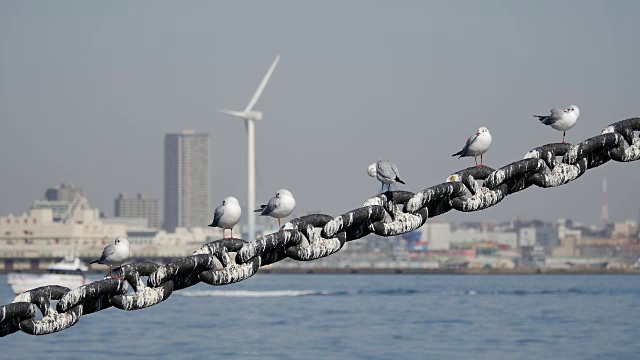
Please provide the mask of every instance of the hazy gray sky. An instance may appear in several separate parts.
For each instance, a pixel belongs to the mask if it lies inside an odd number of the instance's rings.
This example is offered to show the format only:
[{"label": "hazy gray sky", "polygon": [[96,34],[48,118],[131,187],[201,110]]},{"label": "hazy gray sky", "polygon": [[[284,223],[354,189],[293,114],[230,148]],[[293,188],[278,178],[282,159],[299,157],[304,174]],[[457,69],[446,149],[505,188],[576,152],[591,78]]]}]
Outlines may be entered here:
[{"label": "hazy gray sky", "polygon": [[[449,174],[473,164],[473,159],[451,157],[480,125],[490,128],[494,142],[484,161],[494,169],[519,159],[533,147],[561,140],[562,133],[539,124],[532,114],[546,114],[551,107],[580,106],[582,116],[567,137],[573,143],[596,135],[611,122],[640,115],[638,86],[640,82],[638,32],[640,1],[414,1],[373,2],[369,1],[219,1],[4,1],[0,1],[0,164],[2,193],[0,214],[25,212],[34,199],[43,197],[45,189],[65,181],[83,187],[91,203],[111,214],[116,194],[144,192],[161,199],[163,183],[163,135],[189,128],[212,134],[212,200],[215,207],[227,196],[234,195],[246,204],[246,137],[243,122],[216,112],[216,108],[243,109],[276,54],[283,57],[256,109],[265,112],[264,120],[256,124],[258,176],[257,201],[268,200],[278,188],[288,188],[296,197],[299,209],[318,210],[334,215],[356,208],[379,190],[379,183],[366,175],[366,166],[383,156],[396,162],[407,185],[400,188],[415,192],[444,181]],[[452,220],[568,217],[581,221],[599,223],[602,177],[608,177],[610,218],[614,221],[639,218],[640,162],[625,164],[610,162],[568,185],[551,189],[535,188],[510,196],[497,206],[471,215],[451,211],[443,217]]]}]

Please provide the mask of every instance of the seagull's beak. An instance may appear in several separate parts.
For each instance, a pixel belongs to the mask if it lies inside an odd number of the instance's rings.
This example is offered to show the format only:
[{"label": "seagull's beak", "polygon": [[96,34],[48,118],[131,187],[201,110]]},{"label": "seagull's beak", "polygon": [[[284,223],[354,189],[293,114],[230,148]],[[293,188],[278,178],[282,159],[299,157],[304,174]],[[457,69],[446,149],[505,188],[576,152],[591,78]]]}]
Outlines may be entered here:
[{"label": "seagull's beak", "polygon": [[207,225],[210,227],[214,227],[213,224],[214,223]]},{"label": "seagull's beak", "polygon": [[480,135],[480,132],[477,132],[476,135]]}]

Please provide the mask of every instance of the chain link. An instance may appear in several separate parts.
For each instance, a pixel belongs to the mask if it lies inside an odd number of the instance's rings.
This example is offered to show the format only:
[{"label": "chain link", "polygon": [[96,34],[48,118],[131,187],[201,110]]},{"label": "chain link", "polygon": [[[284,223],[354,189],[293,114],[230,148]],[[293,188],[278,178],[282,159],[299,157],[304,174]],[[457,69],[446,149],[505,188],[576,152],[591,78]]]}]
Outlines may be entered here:
[{"label": "chain link", "polygon": [[[123,266],[124,279],[103,279],[73,290],[55,285],[36,288],[19,295],[8,305],[0,306],[0,338],[20,330],[32,335],[44,335],[63,330],[77,323],[82,316],[114,306],[124,310],[136,310],[155,305],[167,299],[173,292],[203,282],[216,286],[232,284],[253,276],[259,268],[289,258],[300,261],[310,261],[334,254],[344,246],[345,242],[359,239],[369,234],[384,236],[395,236],[418,229],[429,219],[454,209],[463,212],[479,211],[497,204],[509,195],[534,185],[544,188],[564,185],[583,175],[587,170],[601,165],[609,161],[628,162],[640,159],[640,139],[635,133],[640,130],[640,118],[631,118],[613,124],[604,129],[601,134],[574,145],[554,143],[532,149],[522,159],[496,170],[489,167],[470,167],[450,175],[445,182],[415,193],[407,191],[388,191],[370,199],[361,207],[335,217],[323,214],[313,214],[294,219],[284,225],[281,231],[258,238],[250,242],[239,239],[213,241],[202,246],[190,256],[162,265],[149,262],[139,262]],[[44,316],[36,321],[37,308]],[[51,307],[51,300],[58,300],[56,308]],[[146,285],[140,277],[149,277]],[[129,285],[133,290],[133,295],[128,295]]]}]

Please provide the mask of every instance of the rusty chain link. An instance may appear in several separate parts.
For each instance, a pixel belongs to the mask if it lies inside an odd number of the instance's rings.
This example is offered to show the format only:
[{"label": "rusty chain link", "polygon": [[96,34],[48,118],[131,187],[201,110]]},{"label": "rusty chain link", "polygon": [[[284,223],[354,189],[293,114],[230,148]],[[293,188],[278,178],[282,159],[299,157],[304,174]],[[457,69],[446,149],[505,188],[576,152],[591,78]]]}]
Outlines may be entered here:
[{"label": "rusty chain link", "polygon": [[[522,159],[496,170],[488,167],[470,167],[450,175],[445,182],[415,193],[407,191],[388,191],[370,199],[361,207],[336,217],[322,214],[313,214],[294,219],[284,225],[282,231],[260,237],[251,242],[238,239],[213,241],[202,246],[191,255],[161,266],[148,261],[124,265],[124,280],[106,278],[72,290],[65,287],[54,285],[32,289],[17,296],[12,303],[0,307],[0,338],[20,330],[28,334],[43,335],[63,330],[77,323],[82,316],[114,306],[124,310],[136,310],[155,305],[165,300],[175,291],[203,282],[215,286],[232,284],[253,276],[259,268],[288,258],[301,261],[315,260],[336,253],[348,242],[373,234],[384,236],[395,236],[418,229],[429,219],[453,209],[464,212],[479,211],[495,205],[509,195],[535,185],[543,188],[564,185],[580,177],[587,170],[601,165],[609,161],[628,162],[640,159],[640,139],[635,132],[640,130],[640,118],[631,118],[613,124],[604,129],[601,134],[574,145],[557,143],[545,145],[531,150]],[[44,316],[36,321],[37,308]],[[133,290],[133,295],[127,295],[129,284]],[[146,285],[140,276],[149,277]],[[51,300],[59,301],[54,309]],[[484,180],[481,186],[476,180]],[[235,252],[235,259],[229,254]]]}]

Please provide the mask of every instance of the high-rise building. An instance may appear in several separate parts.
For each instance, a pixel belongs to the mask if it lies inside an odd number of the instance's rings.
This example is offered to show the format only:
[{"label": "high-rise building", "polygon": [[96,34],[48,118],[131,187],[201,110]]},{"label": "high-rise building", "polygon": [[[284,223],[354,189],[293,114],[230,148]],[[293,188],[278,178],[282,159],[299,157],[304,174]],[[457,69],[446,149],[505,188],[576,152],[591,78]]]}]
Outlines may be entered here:
[{"label": "high-rise building", "polygon": [[54,188],[50,188],[46,190],[45,195],[46,200],[51,201],[64,201],[69,202],[73,201],[74,197],[77,195],[83,196],[83,189],[75,187],[71,184],[67,183],[63,183],[59,186]]},{"label": "high-rise building", "polygon": [[142,218],[147,219],[148,226],[154,228],[159,228],[161,224],[160,219],[160,215],[159,200],[145,197],[144,194],[139,193],[136,198],[128,198],[125,194],[121,194],[114,200],[114,214],[116,217],[131,218]]},{"label": "high-rise building", "polygon": [[163,228],[171,232],[177,227],[204,227],[209,223],[211,214],[210,203],[210,139],[209,134],[197,134],[191,130],[186,130],[181,133],[165,135],[164,152],[164,223]]}]

